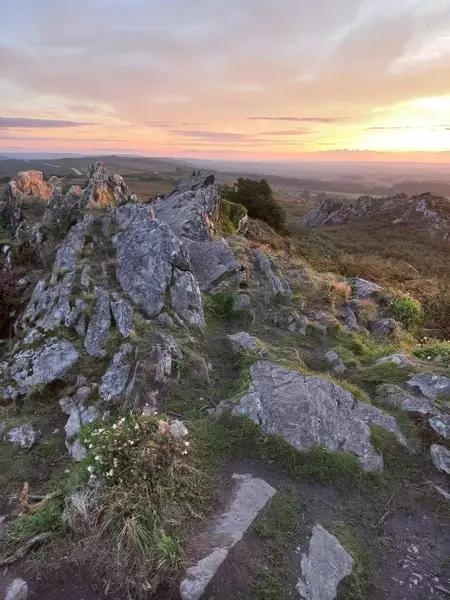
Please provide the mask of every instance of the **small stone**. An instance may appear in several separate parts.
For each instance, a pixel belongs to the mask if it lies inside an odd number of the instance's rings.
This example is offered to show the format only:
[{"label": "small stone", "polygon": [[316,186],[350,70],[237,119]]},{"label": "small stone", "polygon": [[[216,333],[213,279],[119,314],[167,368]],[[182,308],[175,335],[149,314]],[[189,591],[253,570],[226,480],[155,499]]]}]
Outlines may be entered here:
[{"label": "small stone", "polygon": [[438,470],[445,473],[450,474],[450,450],[441,446],[435,444],[431,446],[431,458],[434,465]]},{"label": "small stone", "polygon": [[181,439],[187,436],[189,432],[183,422],[179,420],[175,420],[170,424],[169,431],[172,436],[176,439]]},{"label": "small stone", "polygon": [[247,294],[239,294],[234,298],[233,310],[239,312],[243,311],[248,310],[251,308],[251,297]]},{"label": "small stone", "polygon": [[450,415],[446,414],[447,415],[438,415],[430,419],[429,423],[433,430],[437,432],[440,436],[450,440]]},{"label": "small stone", "polygon": [[8,441],[13,444],[18,446],[22,449],[26,450],[30,450],[37,442],[39,438],[40,434],[39,430],[35,429],[31,424],[25,424],[20,426],[9,431],[5,436]]},{"label": "small stone", "polygon": [[5,600],[27,600],[29,591],[27,583],[23,580],[18,578],[13,581],[8,588],[6,593]]},{"label": "small stone", "polygon": [[262,343],[259,339],[252,336],[246,332],[242,332],[227,336],[232,348],[234,352],[260,352],[263,348]]},{"label": "small stone", "polygon": [[159,314],[156,318],[157,321],[163,325],[169,328],[173,328],[176,327],[172,318],[166,313],[164,312]]}]

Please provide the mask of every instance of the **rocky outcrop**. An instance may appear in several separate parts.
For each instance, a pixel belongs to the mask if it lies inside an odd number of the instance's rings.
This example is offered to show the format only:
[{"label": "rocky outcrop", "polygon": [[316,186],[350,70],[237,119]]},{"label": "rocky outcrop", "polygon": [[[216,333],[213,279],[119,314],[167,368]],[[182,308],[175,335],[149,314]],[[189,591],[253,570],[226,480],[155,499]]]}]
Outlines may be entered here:
[{"label": "rocky outcrop", "polygon": [[301,564],[302,576],[297,585],[297,590],[303,600],[333,600],[337,597],[338,584],[352,573],[354,562],[350,554],[343,548],[338,539],[327,531],[320,525],[315,525],[310,542],[308,554],[303,554]]},{"label": "rocky outcrop", "polygon": [[365,299],[372,298],[376,298],[382,291],[383,293],[383,288],[377,284],[374,283],[361,278],[353,277],[345,280],[351,287],[356,298],[360,300]]},{"label": "rocky outcrop", "polygon": [[318,444],[331,451],[344,451],[354,454],[366,470],[382,469],[383,460],[373,447],[370,440],[371,434],[370,425],[375,424],[388,428],[396,434],[399,442],[406,443],[393,418],[372,406],[366,405],[355,399],[351,393],[332,382],[321,377],[305,376],[298,372],[285,369],[267,362],[257,362],[251,368],[252,382],[248,393],[233,411],[234,415],[246,415],[261,427],[265,432],[282,436],[298,450],[306,450]]},{"label": "rocky outcrop", "polygon": [[404,194],[382,198],[377,198],[369,196],[364,196],[351,203],[345,204],[327,199],[320,200],[312,210],[302,220],[302,224],[308,227],[321,227],[342,224],[357,218],[376,218],[381,215],[390,220],[393,225],[408,224],[414,224],[437,231],[443,231],[447,236],[450,229],[450,202],[447,198],[428,193],[408,197]]},{"label": "rocky outcrop", "polygon": [[[154,380],[158,383],[167,383],[172,376],[177,381],[179,378],[179,364],[183,358],[183,354],[179,346],[171,336],[167,335],[159,334],[158,339],[158,343],[153,346],[154,366]],[[176,371],[176,375],[174,377],[174,371]]]},{"label": "rocky outcrop", "polygon": [[88,353],[94,357],[103,358],[107,354],[102,347],[109,333],[111,325],[110,296],[108,292],[101,288],[96,288],[95,295],[97,300],[94,309],[85,338],[85,348]]},{"label": "rocky outcrop", "polygon": [[81,199],[81,205],[84,210],[96,210],[108,208],[116,208],[124,204],[137,202],[137,197],[131,193],[128,187],[121,176],[116,174],[110,174],[102,162],[98,162],[88,168],[87,183]]},{"label": "rocky outcrop", "polygon": [[209,291],[224,278],[232,276],[239,271],[239,266],[234,253],[224,239],[214,240],[213,235],[220,216],[220,192],[213,175],[200,171],[195,171],[190,179],[180,184],[170,194],[156,199],[152,205],[156,218],[168,225],[175,235],[183,241],[188,251],[191,260],[192,270],[196,277],[202,291]]},{"label": "rocky outcrop", "polygon": [[87,401],[92,392],[92,388],[86,385],[82,385],[77,390],[73,396],[62,398],[59,403],[63,412],[69,416],[69,418],[65,426],[66,438],[65,444],[70,455],[78,463],[86,457],[86,449],[81,441],[77,439],[81,429],[84,425],[95,422],[99,417],[99,411],[92,405],[86,406]]}]

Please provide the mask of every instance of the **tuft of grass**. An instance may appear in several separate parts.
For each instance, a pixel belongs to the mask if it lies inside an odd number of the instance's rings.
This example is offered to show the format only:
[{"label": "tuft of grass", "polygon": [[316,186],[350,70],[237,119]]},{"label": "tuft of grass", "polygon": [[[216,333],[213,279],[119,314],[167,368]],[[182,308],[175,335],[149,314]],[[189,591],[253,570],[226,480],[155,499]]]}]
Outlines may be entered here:
[{"label": "tuft of grass", "polygon": [[339,524],[334,527],[332,532],[339,540],[345,550],[350,553],[354,561],[354,566],[351,575],[339,585],[338,591],[337,600],[366,600],[373,588],[372,554],[368,546],[356,535],[352,526],[347,524]]},{"label": "tuft of grass", "polygon": [[374,391],[379,386],[383,384],[398,384],[406,381],[410,376],[412,372],[411,369],[401,367],[394,363],[388,362],[368,368],[363,371],[360,376],[362,381]]},{"label": "tuft of grass", "polygon": [[156,554],[157,566],[159,570],[177,570],[182,566],[184,558],[184,554],[179,540],[170,535],[166,534],[163,529],[157,532],[156,539]]},{"label": "tuft of grass", "polygon": [[[375,449],[384,456],[384,469],[383,476],[385,480],[392,480],[397,482],[410,480],[414,479],[423,467],[423,459],[418,453],[412,461],[411,458],[411,451],[399,444],[394,434],[387,430],[375,425],[371,425],[371,442]],[[414,435],[410,429],[409,436]],[[406,421],[402,424],[407,427]],[[408,430],[404,433],[408,436]]]},{"label": "tuft of grass", "polygon": [[341,347],[352,353],[357,359],[363,363],[371,362],[383,356],[394,353],[397,348],[396,344],[380,344],[375,339],[368,335],[358,334],[340,330],[337,334],[336,337],[337,344]]},{"label": "tuft of grass", "polygon": [[9,539],[16,542],[26,540],[45,532],[51,532],[57,534],[62,532],[63,526],[61,518],[63,510],[63,504],[61,498],[50,501],[42,510],[34,514],[29,514],[13,521],[8,528],[8,535]]},{"label": "tuft of grass", "polygon": [[232,292],[220,292],[211,296],[204,297],[205,314],[205,318],[209,332],[214,332],[219,326],[222,323],[230,322],[238,316],[233,309],[234,299]]}]

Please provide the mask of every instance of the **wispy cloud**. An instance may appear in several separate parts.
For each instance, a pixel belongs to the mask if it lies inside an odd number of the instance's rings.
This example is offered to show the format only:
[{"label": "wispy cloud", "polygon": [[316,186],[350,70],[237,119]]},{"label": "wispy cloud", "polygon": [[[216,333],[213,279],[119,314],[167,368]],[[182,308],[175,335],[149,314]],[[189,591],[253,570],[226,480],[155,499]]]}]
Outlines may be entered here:
[{"label": "wispy cloud", "polygon": [[73,128],[92,124],[87,123],[65,120],[46,119],[15,117],[0,117],[0,129],[30,128]]},{"label": "wispy cloud", "polygon": [[247,117],[247,120],[256,121],[274,121],[297,122],[326,123],[334,123],[342,121],[349,117],[304,117],[282,116],[277,116],[273,117],[269,116],[253,116],[251,117]]},{"label": "wispy cloud", "polygon": [[266,131],[256,134],[263,136],[294,136],[305,135],[313,133],[317,133],[316,131],[308,128],[300,128],[296,129],[288,129],[282,130]]}]

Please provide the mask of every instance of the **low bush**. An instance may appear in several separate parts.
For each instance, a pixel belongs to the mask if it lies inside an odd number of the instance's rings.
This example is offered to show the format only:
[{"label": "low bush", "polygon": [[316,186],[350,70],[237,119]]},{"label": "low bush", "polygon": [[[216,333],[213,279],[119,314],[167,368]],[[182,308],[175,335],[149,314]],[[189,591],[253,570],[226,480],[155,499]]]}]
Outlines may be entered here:
[{"label": "low bush", "polygon": [[410,332],[417,332],[424,323],[424,311],[421,303],[417,300],[407,295],[398,295],[391,300],[388,306],[387,314],[394,319],[400,321]]},{"label": "low bush", "polygon": [[445,341],[432,344],[425,344],[418,348],[413,351],[414,356],[420,359],[425,360],[432,360],[437,357],[446,357],[450,356],[450,341]]}]

